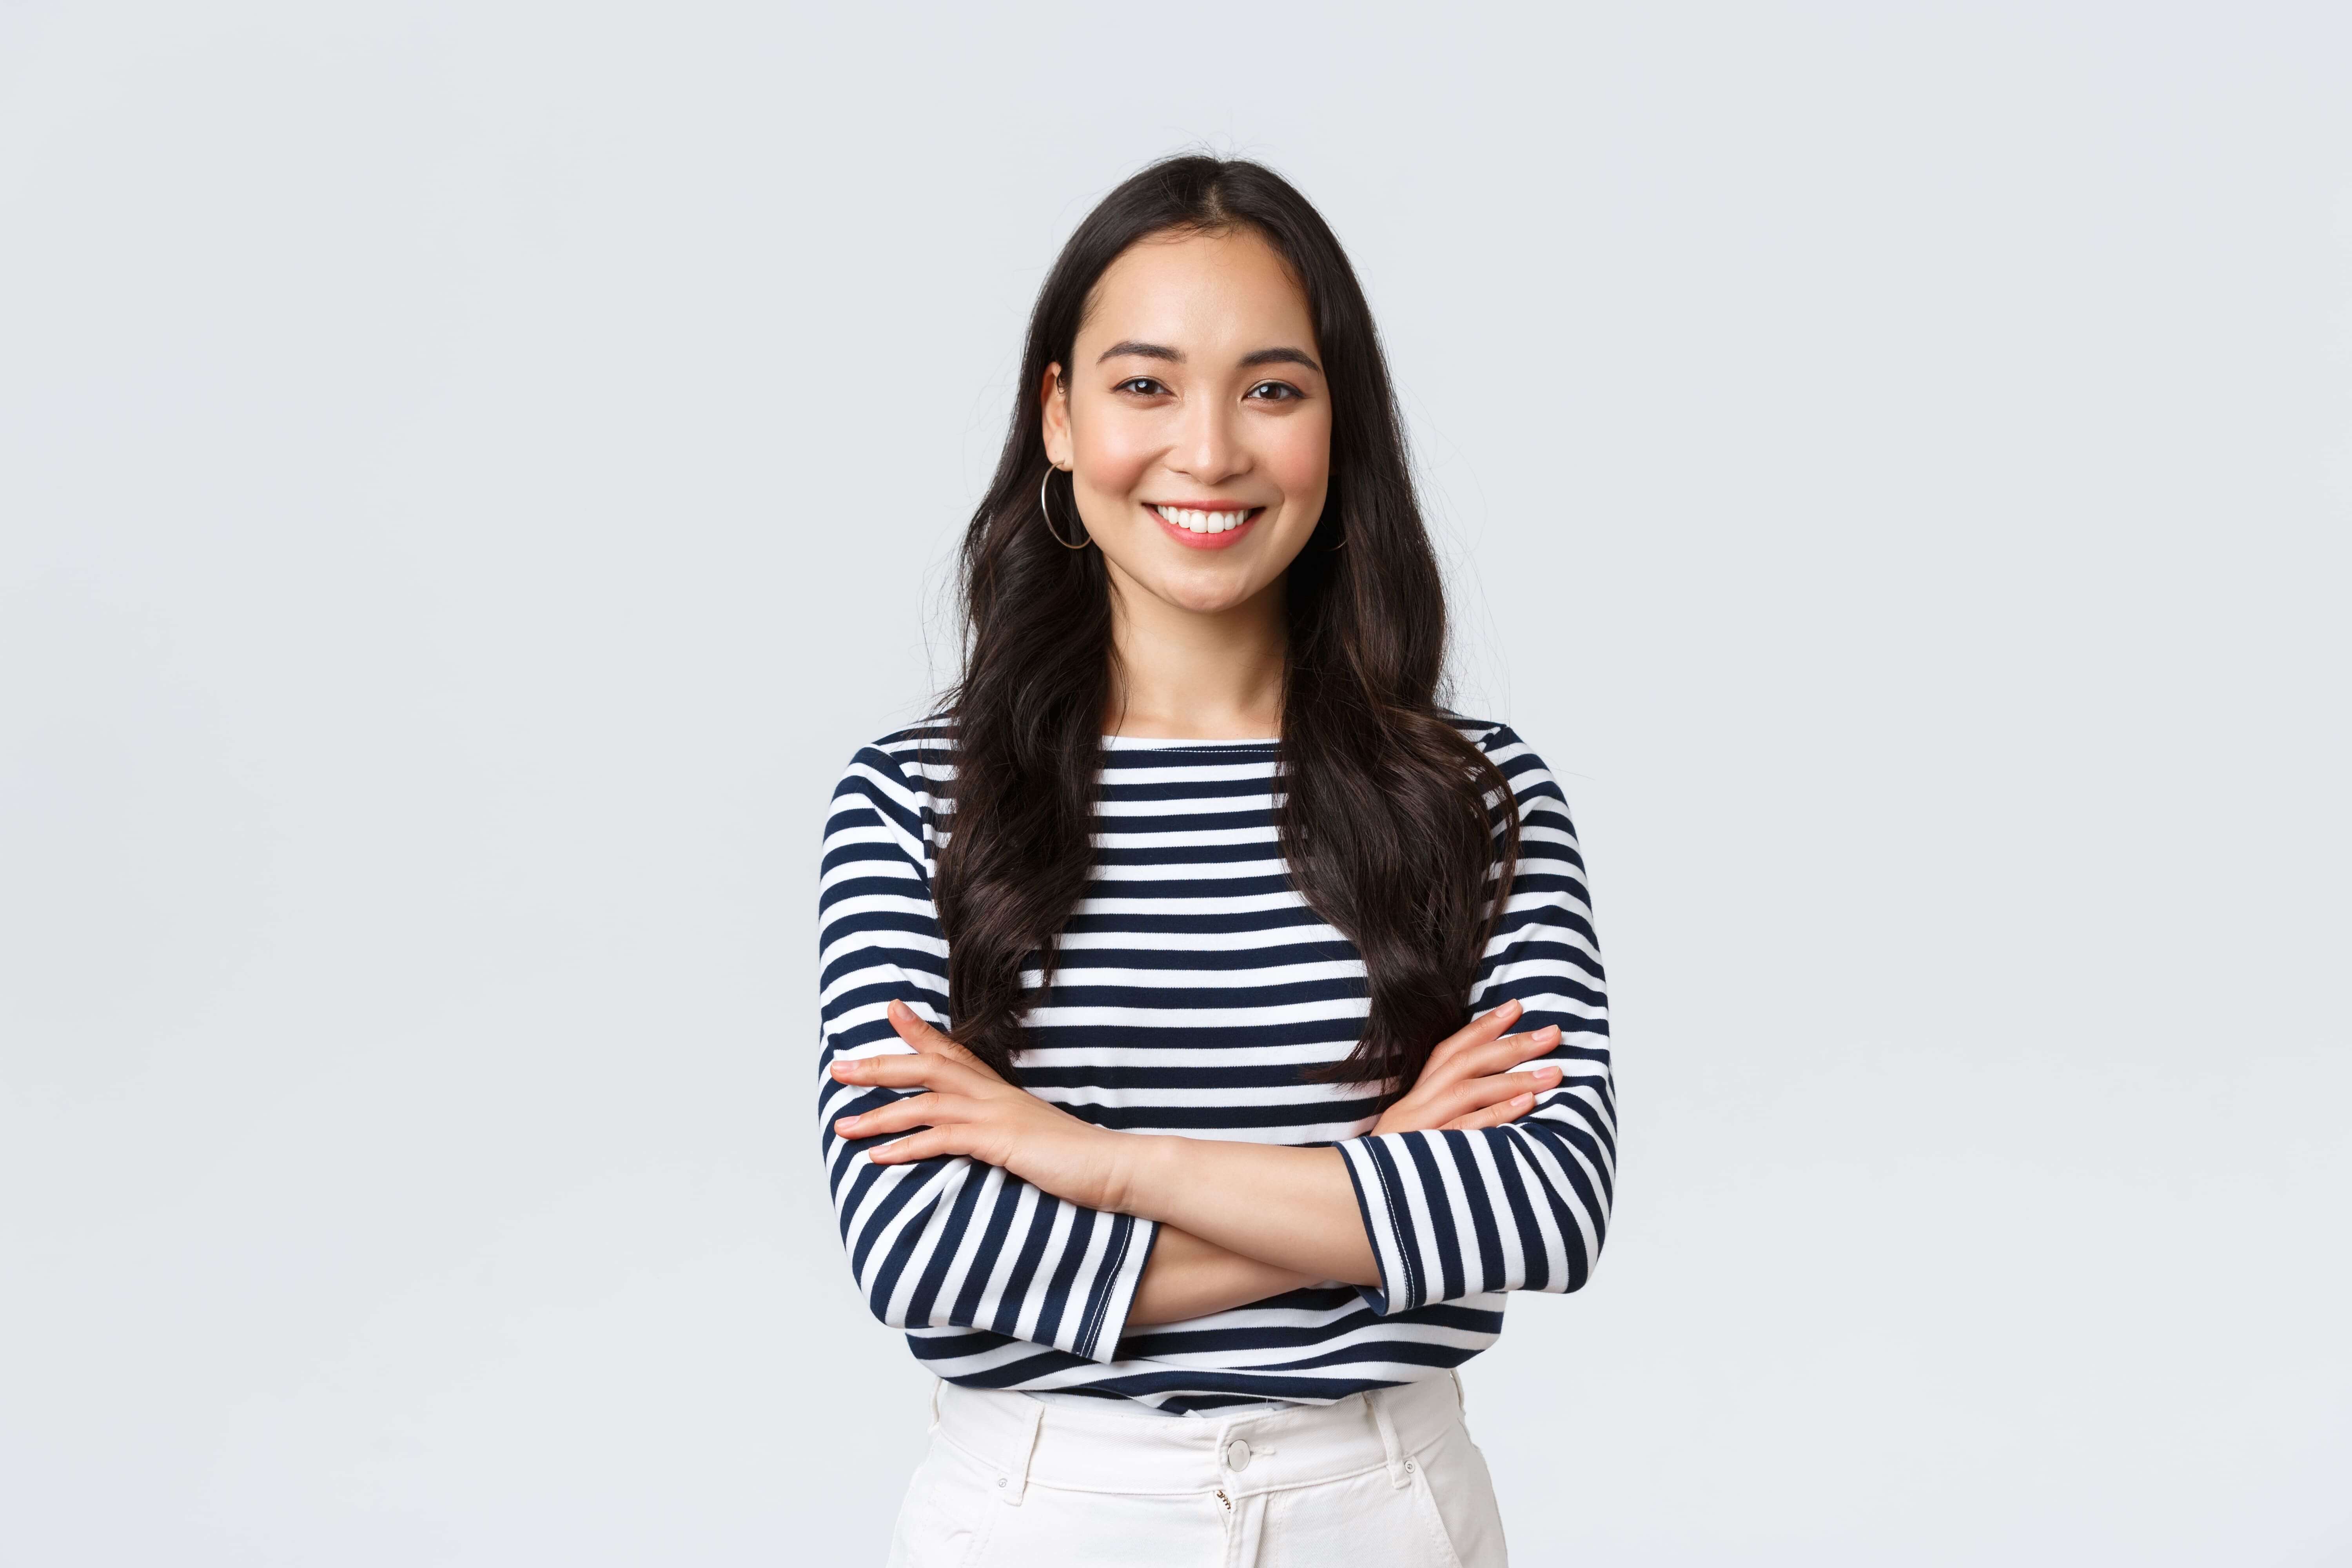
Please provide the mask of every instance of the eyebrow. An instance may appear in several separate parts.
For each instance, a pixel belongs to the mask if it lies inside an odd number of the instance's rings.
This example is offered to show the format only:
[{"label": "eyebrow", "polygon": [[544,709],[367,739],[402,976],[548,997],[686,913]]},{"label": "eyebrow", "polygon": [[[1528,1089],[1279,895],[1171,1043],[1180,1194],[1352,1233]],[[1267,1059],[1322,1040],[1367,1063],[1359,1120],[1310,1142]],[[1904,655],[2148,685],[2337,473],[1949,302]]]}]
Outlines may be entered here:
[{"label": "eyebrow", "polygon": [[[1176,363],[1185,363],[1185,357],[1180,351],[1166,345],[1130,340],[1113,344],[1098,357],[1097,364],[1120,356],[1139,357]],[[1243,357],[1239,363],[1244,369],[1272,363],[1294,363],[1319,373],[1321,368],[1312,357],[1298,348],[1284,346],[1261,349]]]},{"label": "eyebrow", "polygon": [[1115,357],[1127,356],[1148,358],[1180,363],[1183,363],[1184,357],[1181,353],[1169,346],[1130,340],[1114,343],[1098,357],[1098,364]]},{"label": "eyebrow", "polygon": [[1274,347],[1256,351],[1240,360],[1241,366],[1250,368],[1271,363],[1295,363],[1319,374],[1321,368],[1315,360],[1303,351],[1293,347]]}]

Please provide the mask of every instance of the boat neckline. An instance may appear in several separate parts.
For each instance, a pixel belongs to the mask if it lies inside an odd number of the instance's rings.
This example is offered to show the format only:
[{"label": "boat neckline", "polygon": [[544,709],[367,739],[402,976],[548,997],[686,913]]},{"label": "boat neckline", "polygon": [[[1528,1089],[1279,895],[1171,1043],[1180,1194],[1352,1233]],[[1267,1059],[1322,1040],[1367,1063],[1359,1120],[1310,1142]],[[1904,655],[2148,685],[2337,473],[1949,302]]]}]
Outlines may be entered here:
[{"label": "boat neckline", "polygon": [[1189,749],[1254,748],[1279,745],[1279,737],[1253,737],[1223,739],[1142,737],[1118,735],[1104,735],[1099,738],[1106,748],[1121,749]]}]

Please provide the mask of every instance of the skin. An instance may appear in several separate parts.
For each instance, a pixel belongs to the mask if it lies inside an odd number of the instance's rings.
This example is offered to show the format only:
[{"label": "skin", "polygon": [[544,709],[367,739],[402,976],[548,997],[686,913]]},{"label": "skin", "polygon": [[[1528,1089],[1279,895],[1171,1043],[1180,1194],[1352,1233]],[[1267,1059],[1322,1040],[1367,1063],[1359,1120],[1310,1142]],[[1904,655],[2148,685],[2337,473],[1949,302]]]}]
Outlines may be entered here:
[{"label": "skin", "polygon": [[[1131,1324],[1181,1321],[1324,1279],[1377,1285],[1380,1275],[1338,1152],[1117,1131],[1096,1126],[1007,1082],[900,1003],[891,1003],[888,1019],[913,1053],[835,1061],[833,1073],[845,1083],[929,1091],[835,1123],[845,1137],[906,1135],[870,1152],[877,1164],[961,1153],[1003,1168],[1047,1192],[1088,1207],[1158,1219],[1165,1225],[1129,1318]],[[1507,1036],[1521,1009],[1510,1002],[1482,1016],[1440,1044],[1411,1091],[1380,1118],[1375,1131],[1499,1126],[1531,1110],[1536,1093],[1559,1082],[1558,1067],[1509,1070],[1559,1045],[1557,1027]]]},{"label": "skin", "polygon": [[[1150,239],[1130,247],[1100,278],[1066,367],[1057,363],[1045,373],[1042,438],[1050,462],[1070,472],[1079,516],[1107,563],[1113,601],[1113,690],[1108,731],[1155,738],[1265,738],[1279,733],[1285,574],[1319,521],[1329,485],[1330,405],[1307,301],[1282,259],[1253,233]],[[1200,501],[1262,507],[1237,544],[1216,550],[1190,549],[1173,540],[1147,503]]]},{"label": "skin", "polygon": [[[1253,232],[1155,236],[1130,247],[1099,279],[1069,357],[1046,371],[1042,434],[1049,461],[1071,473],[1080,523],[1106,561],[1113,599],[1113,668],[1105,733],[1187,739],[1265,738],[1280,733],[1285,574],[1314,531],[1329,489],[1330,408],[1307,297],[1277,254]],[[1159,1220],[1163,1225],[1129,1317],[1135,1326],[1187,1320],[1324,1280],[1374,1286],[1380,1274],[1339,1152],[1118,1131],[1098,1128],[1011,1084],[896,1002],[889,1020],[911,1053],[835,1061],[841,1082],[921,1092],[836,1125],[849,1138],[895,1137],[868,1156],[882,1164],[956,1153],[979,1158],[1075,1204]],[[1557,1028],[1509,1036],[1519,1005],[1507,1002],[1440,1043],[1411,1090],[1381,1115],[1376,1132],[1496,1126],[1524,1115],[1560,1075],[1556,1066],[1513,1071],[1558,1046]],[[1152,503],[1242,511],[1250,521],[1210,549],[1161,521]]]}]

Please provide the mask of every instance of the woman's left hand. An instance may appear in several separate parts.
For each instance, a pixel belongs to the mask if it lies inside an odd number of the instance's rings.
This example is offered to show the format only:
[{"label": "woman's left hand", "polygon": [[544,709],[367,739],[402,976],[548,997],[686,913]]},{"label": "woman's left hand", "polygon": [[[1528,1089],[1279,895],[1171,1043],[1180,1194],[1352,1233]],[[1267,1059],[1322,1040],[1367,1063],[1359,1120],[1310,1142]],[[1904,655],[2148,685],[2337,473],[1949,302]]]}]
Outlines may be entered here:
[{"label": "woman's left hand", "polygon": [[964,1155],[998,1166],[1057,1197],[1097,1210],[1117,1210],[1123,1182],[1118,1162],[1119,1134],[1093,1125],[1008,1082],[903,1004],[893,1000],[887,1012],[893,1028],[915,1053],[836,1059],[830,1069],[840,1082],[899,1090],[928,1089],[865,1113],[838,1119],[834,1126],[842,1136],[860,1140],[907,1134],[868,1149],[866,1158],[877,1164],[896,1164],[943,1155]]}]

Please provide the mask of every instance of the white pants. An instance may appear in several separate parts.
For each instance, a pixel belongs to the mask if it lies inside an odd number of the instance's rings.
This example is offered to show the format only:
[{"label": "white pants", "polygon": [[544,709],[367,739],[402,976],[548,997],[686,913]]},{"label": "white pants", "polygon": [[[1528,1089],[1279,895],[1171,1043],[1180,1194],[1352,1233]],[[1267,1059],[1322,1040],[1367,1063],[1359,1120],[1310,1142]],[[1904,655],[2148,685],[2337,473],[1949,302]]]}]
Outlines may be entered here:
[{"label": "white pants", "polygon": [[891,1568],[1501,1568],[1506,1560],[1501,1525],[1486,1467],[1461,1420],[1459,1379],[1447,1374],[1337,1402],[1253,1415],[1153,1417],[941,1384],[929,1447],[901,1507],[889,1560]]}]

